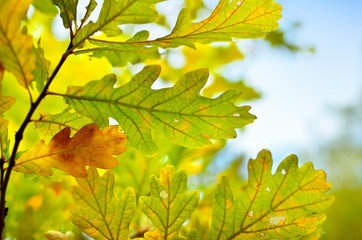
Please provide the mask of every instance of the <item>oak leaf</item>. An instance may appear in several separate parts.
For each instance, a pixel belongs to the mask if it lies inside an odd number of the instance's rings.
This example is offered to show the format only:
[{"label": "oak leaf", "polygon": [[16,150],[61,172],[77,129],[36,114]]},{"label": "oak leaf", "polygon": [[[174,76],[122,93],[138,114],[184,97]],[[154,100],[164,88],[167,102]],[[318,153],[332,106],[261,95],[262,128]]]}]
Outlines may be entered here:
[{"label": "oak leaf", "polygon": [[76,34],[73,40],[73,45],[76,47],[83,43],[84,41],[95,33],[101,31],[109,36],[114,36],[118,35],[123,32],[116,26],[123,24],[137,24],[148,23],[154,21],[157,16],[157,12],[153,9],[153,5],[164,0],[151,0],[143,1],[125,0],[121,1],[105,0],[103,3],[100,13],[96,22],[91,21],[79,30]]},{"label": "oak leaf", "polygon": [[150,179],[150,184],[151,194],[149,197],[143,196],[139,199],[141,209],[150,219],[156,229],[154,231],[150,231],[145,234],[145,239],[162,239],[166,240],[173,239],[186,239],[178,235],[180,229],[184,222],[189,218],[196,207],[199,200],[200,193],[197,189],[187,193],[187,175],[185,171],[181,170],[176,172],[173,166],[168,165],[160,171],[160,179],[153,175]]},{"label": "oak leaf", "polygon": [[7,1],[0,1],[0,61],[4,68],[15,76],[20,84],[27,89],[29,84],[34,78],[33,74],[36,64],[36,57],[32,52],[33,44],[33,40],[32,36],[22,32],[20,29],[21,25],[21,20],[25,17],[31,2],[31,0],[9,0]]},{"label": "oak leaf", "polygon": [[220,0],[220,2],[208,18],[196,23],[190,21],[190,14],[188,9],[181,10],[175,26],[170,34],[153,40],[148,40],[148,33],[143,33],[141,38],[134,37],[138,34],[126,41],[111,41],[84,37],[82,41],[86,39],[92,44],[98,47],[75,51],[79,54],[92,52],[94,57],[100,57],[105,56],[113,66],[120,66],[124,65],[128,62],[134,63],[158,57],[157,47],[166,48],[173,48],[181,46],[187,46],[195,48],[195,43],[205,44],[215,42],[228,42],[234,39],[257,38],[265,37],[267,33],[274,31],[279,27],[277,20],[281,19],[281,14],[282,7],[273,0]]},{"label": "oak leaf", "polygon": [[160,66],[146,66],[146,67],[132,78],[130,82],[118,88],[114,88],[116,80],[116,75],[108,75],[98,81],[93,81],[82,87],[69,87],[66,94],[57,94],[65,97],[67,103],[80,114],[90,118],[101,127],[109,125],[109,117],[114,118],[124,130],[131,146],[135,147],[148,155],[154,154],[157,149],[156,145],[151,136],[151,130],[162,133],[173,142],[188,147],[199,147],[210,143],[209,138],[219,139],[236,138],[235,128],[240,128],[252,122],[256,118],[249,113],[250,106],[237,107],[233,103],[234,99],[240,95],[239,91],[229,91],[225,92],[217,98],[211,99],[203,97],[198,94],[206,83],[208,76],[208,69],[195,70],[184,75],[173,87],[152,91],[151,86],[160,74]]},{"label": "oak leaf", "polygon": [[208,240],[223,239],[279,239],[296,238],[314,232],[325,219],[323,210],[332,204],[334,197],[324,193],[331,188],[331,184],[325,181],[326,175],[322,170],[314,170],[312,163],[307,163],[300,168],[298,166],[298,161],[296,155],[291,155],[284,159],[279,165],[275,174],[271,174],[272,166],[272,159],[269,151],[265,150],[260,152],[255,160],[250,160],[248,165],[249,177],[247,185],[235,199],[225,177],[222,177],[216,186],[213,204],[213,208],[212,221]]},{"label": "oak leaf", "polygon": [[256,38],[265,37],[266,33],[276,30],[279,26],[276,21],[280,19],[282,7],[273,0],[220,0],[220,2],[208,18],[200,22],[194,23],[190,22],[190,14],[187,9],[183,9],[179,15],[175,26],[170,34],[164,37],[157,39],[155,43],[160,43],[159,47],[176,47],[184,45],[194,47],[195,42],[206,44],[207,43],[222,41],[230,41],[234,38],[242,39],[247,38]]},{"label": "oak leaf", "polygon": [[123,144],[126,140],[125,134],[118,131],[118,126],[109,126],[99,131],[97,124],[88,124],[80,129],[73,138],[69,138],[70,132],[70,128],[65,128],[52,138],[49,144],[46,146],[43,140],[39,141],[35,146],[23,154],[16,162],[14,170],[19,172],[36,174],[44,176],[48,176],[52,174],[50,167],[57,168],[75,177],[87,177],[85,166],[90,166],[108,169],[116,167],[119,162],[111,155],[118,155],[125,151],[125,147]]},{"label": "oak leaf", "polygon": [[113,172],[107,171],[101,178],[98,174],[97,170],[94,168],[90,168],[87,170],[88,178],[78,178],[76,179],[79,185],[72,188],[72,195],[77,204],[75,208],[72,210],[71,221],[89,236],[96,240],[122,240],[129,239],[129,226],[135,210],[136,208],[136,194],[132,188],[128,188],[124,190],[119,198],[115,197],[113,192],[114,188],[115,178]]}]

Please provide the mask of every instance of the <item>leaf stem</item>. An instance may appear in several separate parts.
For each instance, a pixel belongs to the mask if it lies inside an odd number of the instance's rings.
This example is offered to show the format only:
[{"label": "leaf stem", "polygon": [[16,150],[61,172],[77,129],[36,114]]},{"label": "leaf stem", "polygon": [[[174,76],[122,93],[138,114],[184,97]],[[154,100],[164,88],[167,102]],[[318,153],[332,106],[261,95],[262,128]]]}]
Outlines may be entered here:
[{"label": "leaf stem", "polygon": [[59,62],[51,75],[48,80],[42,91],[35,102],[31,104],[30,110],[24,120],[19,129],[15,135],[15,141],[11,156],[10,157],[8,162],[8,166],[4,177],[4,170],[2,165],[1,168],[1,185],[0,208],[0,235],[2,239],[4,227],[5,229],[5,219],[7,214],[6,202],[5,200],[7,187],[9,182],[12,170],[15,165],[15,161],[17,152],[25,130],[27,126],[31,121],[31,118],[34,113],[39,105],[46,95],[47,90],[54,79],[67,58],[70,54],[73,47],[72,43],[70,43],[66,52],[62,56]]}]

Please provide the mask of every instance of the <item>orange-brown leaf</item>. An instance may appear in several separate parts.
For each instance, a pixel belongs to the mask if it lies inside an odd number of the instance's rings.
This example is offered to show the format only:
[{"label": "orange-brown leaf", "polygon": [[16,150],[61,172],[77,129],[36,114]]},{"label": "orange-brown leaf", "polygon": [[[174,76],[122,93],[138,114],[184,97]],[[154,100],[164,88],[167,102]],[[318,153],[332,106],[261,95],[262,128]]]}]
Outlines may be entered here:
[{"label": "orange-brown leaf", "polygon": [[65,128],[53,137],[47,146],[42,139],[36,145],[21,156],[16,162],[14,170],[19,172],[36,174],[44,176],[48,176],[52,174],[50,167],[57,168],[75,177],[87,177],[85,166],[91,166],[106,169],[110,169],[118,166],[118,161],[111,155],[118,155],[124,152],[126,148],[123,144],[126,140],[124,133],[118,131],[116,126],[109,126],[101,130],[93,123],[83,127],[75,134],[73,138],[70,138],[70,128]]}]

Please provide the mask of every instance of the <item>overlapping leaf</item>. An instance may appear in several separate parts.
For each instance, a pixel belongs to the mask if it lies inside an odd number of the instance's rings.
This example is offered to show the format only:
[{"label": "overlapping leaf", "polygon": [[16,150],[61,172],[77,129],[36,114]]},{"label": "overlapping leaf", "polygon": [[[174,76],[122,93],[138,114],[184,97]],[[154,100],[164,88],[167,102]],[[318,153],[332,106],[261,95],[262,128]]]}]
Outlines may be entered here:
[{"label": "overlapping leaf", "polygon": [[58,7],[60,11],[60,15],[63,21],[63,24],[65,28],[69,28],[70,29],[72,28],[72,24],[75,23],[76,25],[77,9],[78,0],[53,0],[54,4],[56,4]]},{"label": "overlapping leaf", "polygon": [[[269,32],[273,31],[279,27],[277,22],[281,17],[281,6],[272,0],[220,0],[219,4],[208,18],[200,22],[196,23],[190,22],[190,15],[188,9],[183,9],[180,13],[175,27],[169,35],[153,40],[147,40],[148,36],[141,39],[133,38],[123,42],[109,42],[101,40],[90,40],[90,43],[99,46],[85,51],[79,51],[79,53],[93,52],[95,57],[99,57],[99,51],[103,57],[107,54],[119,56],[123,56],[125,62],[139,58],[143,51],[149,48],[156,50],[155,47],[167,48],[180,46],[184,45],[194,47],[194,43],[207,43],[225,41],[230,41],[234,38],[258,38],[263,37]],[[156,55],[146,52],[140,60],[151,59]],[[125,63],[115,63],[114,57],[106,57],[115,67]]]},{"label": "overlapping leaf", "polygon": [[75,52],[77,54],[88,53],[92,53],[92,56],[100,58],[105,56],[113,66],[121,66],[125,65],[129,62],[133,64],[137,63],[142,62],[149,59],[159,59],[160,55],[157,47],[153,46],[149,46],[138,44],[132,44],[132,42],[139,41],[143,41],[148,39],[149,35],[148,31],[142,31],[137,33],[130,39],[125,42],[129,42],[131,44],[114,44],[109,42],[103,41],[96,41],[90,40],[91,43],[100,47],[92,48],[84,50],[80,50]]},{"label": "overlapping leaf", "polygon": [[151,86],[160,74],[160,66],[147,66],[139,73],[135,75],[129,83],[117,88],[113,88],[117,78],[113,75],[108,75],[98,81],[93,81],[82,87],[69,87],[65,97],[68,104],[79,113],[92,119],[100,126],[108,125],[108,118],[111,117],[118,121],[130,141],[129,144],[141,150],[146,154],[153,154],[157,150],[151,135],[151,129],[161,132],[172,141],[183,146],[198,147],[208,144],[210,138],[219,139],[236,138],[235,128],[240,128],[252,122],[256,118],[247,111],[251,108],[247,106],[237,107],[233,104],[233,100],[240,94],[236,91],[227,91],[214,100],[197,95],[208,79],[208,71],[204,69],[197,70],[186,74],[171,88],[152,90]]},{"label": "overlapping leaf", "polygon": [[32,54],[33,42],[32,36],[22,33],[20,29],[21,25],[21,21],[25,16],[32,0],[8,0],[6,1],[1,1],[0,6],[0,62],[6,70],[12,73],[23,87],[28,88],[29,83],[34,79],[33,73],[36,65],[36,57]]},{"label": "overlapping leaf", "polygon": [[325,181],[325,173],[320,170],[314,170],[313,165],[308,163],[299,168],[298,165],[297,157],[293,155],[289,156],[281,162],[275,174],[271,175],[272,163],[272,159],[269,151],[263,149],[255,160],[250,160],[248,165],[249,175],[248,184],[242,192],[235,200],[225,177],[222,177],[216,187],[213,205],[213,213],[209,239],[261,239],[261,237],[267,239],[294,238],[308,234],[316,230],[319,225],[325,220],[325,216],[322,211],[333,202],[333,196],[324,193],[330,188],[330,183]]},{"label": "overlapping leaf", "polygon": [[36,67],[33,73],[36,84],[36,87],[40,93],[43,90],[45,83],[47,80],[49,73],[50,61],[44,58],[44,51],[40,46],[40,41],[37,48],[33,47],[33,52],[36,57]]},{"label": "overlapping leaf", "polygon": [[48,176],[52,174],[50,167],[57,168],[75,177],[85,177],[86,173],[85,166],[90,166],[108,169],[116,167],[119,162],[111,155],[118,155],[125,151],[124,143],[126,139],[125,135],[117,130],[117,126],[110,126],[104,129],[99,130],[97,125],[93,123],[83,127],[75,134],[73,138],[69,138],[70,132],[70,128],[65,128],[52,138],[49,144],[45,145],[43,140],[39,141],[35,146],[23,154],[16,162],[14,170],[19,172],[36,174],[44,176]]},{"label": "overlapping leaf", "polygon": [[6,149],[8,140],[7,139],[7,130],[9,122],[5,119],[3,119],[3,114],[10,109],[15,102],[15,98],[11,96],[2,96],[2,87],[1,82],[3,79],[4,69],[0,62],[0,157],[4,157],[4,150]]},{"label": "overlapping leaf", "polygon": [[79,114],[70,108],[69,107],[60,113],[54,115],[50,114],[42,114],[39,120],[34,120],[35,124],[34,126],[36,127],[38,131],[39,137],[47,142],[51,138],[57,133],[66,127],[70,127],[72,133],[79,130],[84,126],[93,122],[89,119]]},{"label": "overlapping leaf", "polygon": [[109,0],[105,0],[103,3],[102,8],[97,21],[95,23],[91,21],[86,25],[78,31],[73,40],[73,45],[78,46],[85,40],[96,32],[101,31],[110,36],[114,36],[120,34],[121,30],[116,26],[123,24],[127,24],[131,23],[136,24],[148,23],[154,21],[157,16],[157,12],[153,9],[153,5],[164,0],[149,0],[143,1],[127,0],[119,1]]},{"label": "overlapping leaf", "polygon": [[142,210],[150,219],[156,229],[145,234],[145,239],[185,239],[177,236],[182,225],[191,215],[197,205],[199,198],[199,190],[194,190],[188,193],[187,190],[187,175],[185,171],[181,170],[176,172],[173,166],[168,165],[161,170],[160,178],[153,176],[151,177],[150,182],[151,196],[147,197],[144,196],[140,198],[140,206]]},{"label": "overlapping leaf", "polygon": [[107,171],[102,177],[99,176],[97,170],[93,168],[87,169],[88,177],[86,178],[76,178],[79,186],[72,188],[72,195],[77,204],[76,208],[72,210],[71,221],[89,236],[97,240],[102,240],[106,239],[113,240],[120,240],[129,239],[129,225],[133,216],[136,206],[136,196],[134,191],[131,187],[124,190],[118,200],[114,195],[113,190],[115,180],[114,175],[111,171]]}]

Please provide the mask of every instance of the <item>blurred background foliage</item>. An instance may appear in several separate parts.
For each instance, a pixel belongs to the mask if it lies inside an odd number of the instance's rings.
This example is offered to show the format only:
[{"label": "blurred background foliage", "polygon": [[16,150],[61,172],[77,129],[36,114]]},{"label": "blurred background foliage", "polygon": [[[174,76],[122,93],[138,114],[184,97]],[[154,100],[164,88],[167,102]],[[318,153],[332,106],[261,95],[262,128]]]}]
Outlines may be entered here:
[{"label": "blurred background foliage", "polygon": [[[118,74],[118,86],[125,83],[146,64],[160,64],[162,68],[161,78],[154,84],[153,89],[171,86],[175,82],[186,72],[199,68],[208,68],[210,72],[209,82],[202,92],[203,96],[214,97],[228,89],[236,89],[242,92],[236,104],[251,104],[261,98],[263,93],[251,85],[244,76],[237,76],[232,79],[226,78],[230,65],[253,56],[253,51],[244,52],[238,43],[228,43],[205,45],[196,45],[196,49],[185,47],[161,51],[161,58],[140,63],[128,64],[123,67],[114,67],[104,58],[95,58],[84,54],[69,57],[51,87],[51,91],[64,92],[69,85],[83,85],[89,81],[99,79],[110,72]],[[157,155],[149,159],[132,149],[128,149],[119,159],[120,164],[114,171],[116,175],[116,193],[129,186],[134,187],[138,196],[149,194],[148,180],[151,174],[158,174],[160,167],[168,163],[172,164],[177,168],[184,168],[189,175],[189,188],[201,190],[201,199],[192,221],[193,226],[198,226],[200,236],[207,230],[211,213],[211,205],[213,193],[212,186],[216,183],[218,173],[228,177],[231,188],[238,189],[247,177],[245,173],[245,163],[250,156],[244,156],[242,149],[237,156],[233,155],[227,141],[216,141],[211,145],[198,149],[191,149],[175,145],[155,134],[159,146],[163,146]],[[334,111],[336,119],[340,119],[340,134],[333,139],[329,139],[313,149],[305,149],[302,158],[303,162],[310,161],[314,162],[316,158],[328,167],[328,179],[333,185],[332,190],[336,197],[335,203],[328,211],[327,220],[323,226],[322,239],[360,239],[362,235],[362,204],[362,165],[362,94],[359,102]],[[7,218],[7,235],[19,240],[44,239],[44,233],[52,229],[64,233],[71,231],[63,239],[86,239],[69,220],[69,209],[74,205],[69,189],[75,180],[57,170],[52,177],[28,176],[14,172],[9,189],[7,201],[10,213]],[[67,33],[62,27],[57,8],[53,6],[51,0],[34,0],[25,23],[29,32],[34,35],[34,45],[39,41],[47,59],[51,61],[50,73],[68,45]],[[298,33],[298,29],[303,28],[303,23],[292,23],[268,35],[264,40],[251,40],[256,42],[263,41],[271,48],[293,54],[312,54],[316,50],[312,46],[294,43],[288,35]],[[12,86],[13,76],[7,73],[3,82],[3,92],[7,95],[15,96],[17,100],[13,108],[4,115],[10,122],[9,134],[12,142],[14,133],[23,120],[29,108],[28,97],[24,89]],[[130,25],[123,28],[125,40],[141,29],[147,29],[155,36],[169,32],[174,23],[170,21],[170,16],[176,12],[161,11],[156,23],[143,26]],[[179,11],[183,6],[191,9],[191,18],[198,20],[208,15],[213,10],[203,1],[186,0],[175,2],[175,11]],[[47,96],[35,116],[35,120],[45,113],[57,114],[67,107],[60,97]],[[35,125],[26,130],[25,138],[21,145],[21,150],[26,150],[40,139],[38,134],[45,134]],[[134,219],[131,228],[137,231],[145,231],[150,222],[140,213],[138,219]],[[80,0],[79,13],[84,12],[85,2]],[[35,97],[38,93],[34,85],[31,92]],[[239,130],[239,137],[243,138],[243,132]]]}]

